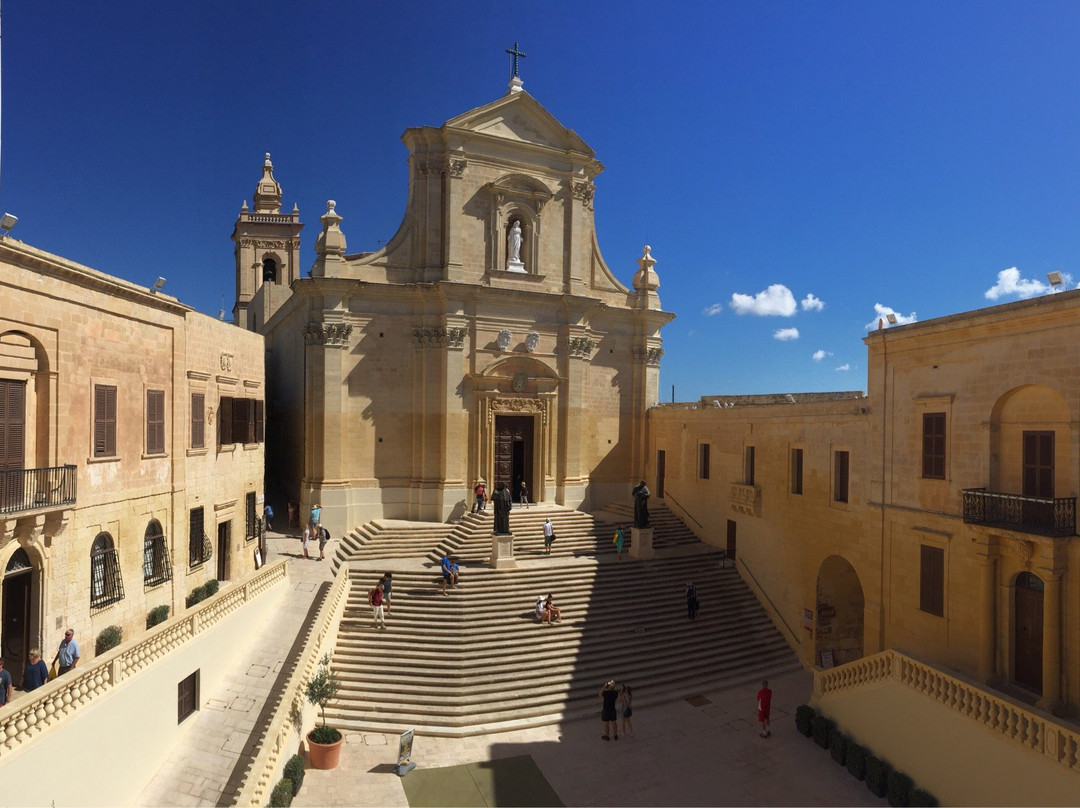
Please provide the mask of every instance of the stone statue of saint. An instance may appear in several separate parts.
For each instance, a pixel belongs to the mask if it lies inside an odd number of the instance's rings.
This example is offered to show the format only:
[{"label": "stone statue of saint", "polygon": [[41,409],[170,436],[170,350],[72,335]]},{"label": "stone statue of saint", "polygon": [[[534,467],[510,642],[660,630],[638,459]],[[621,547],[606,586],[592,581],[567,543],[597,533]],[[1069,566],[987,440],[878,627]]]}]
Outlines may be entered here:
[{"label": "stone statue of saint", "polygon": [[640,528],[649,527],[648,499],[652,495],[643,479],[633,490],[632,493],[635,499],[634,516],[634,526]]},{"label": "stone statue of saint", "polygon": [[509,519],[512,501],[510,492],[507,488],[505,483],[499,483],[497,489],[491,498],[494,505],[494,534],[510,534]]},{"label": "stone statue of saint", "polygon": [[515,220],[508,236],[508,260],[512,263],[521,263],[520,253],[522,242],[522,234],[521,225],[519,220]]}]

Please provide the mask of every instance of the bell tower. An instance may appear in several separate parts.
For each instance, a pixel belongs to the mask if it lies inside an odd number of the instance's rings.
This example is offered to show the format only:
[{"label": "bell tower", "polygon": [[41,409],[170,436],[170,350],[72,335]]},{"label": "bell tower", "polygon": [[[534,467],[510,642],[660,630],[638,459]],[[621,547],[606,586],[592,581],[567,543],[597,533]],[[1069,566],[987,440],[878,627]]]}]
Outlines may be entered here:
[{"label": "bell tower", "polygon": [[236,280],[236,298],[233,310],[234,324],[252,331],[260,331],[266,321],[289,296],[292,282],[299,277],[300,232],[303,227],[296,204],[290,214],[281,214],[282,188],[273,176],[273,165],[267,152],[262,169],[262,176],[254,191],[254,211],[244,201],[233,232]]}]

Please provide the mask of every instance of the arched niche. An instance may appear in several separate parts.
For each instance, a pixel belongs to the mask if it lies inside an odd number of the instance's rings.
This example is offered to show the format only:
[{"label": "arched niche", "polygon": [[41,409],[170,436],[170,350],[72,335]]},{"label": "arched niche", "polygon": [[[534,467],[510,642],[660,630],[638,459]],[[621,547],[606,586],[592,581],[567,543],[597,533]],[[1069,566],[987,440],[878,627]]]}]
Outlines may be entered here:
[{"label": "arched niche", "polygon": [[1072,466],[1073,427],[1070,420],[1068,403],[1057,390],[1043,384],[1028,384],[1013,388],[997,399],[992,409],[990,418],[989,475],[990,490],[999,493],[1025,494],[1029,496],[1070,496],[1076,489]]},{"label": "arched niche", "polygon": [[847,560],[840,556],[833,555],[826,558],[819,568],[816,589],[815,663],[821,664],[822,653],[831,653],[834,664],[841,664],[861,658],[863,654],[864,616],[865,602],[862,586],[855,570]]},{"label": "arched niche", "polygon": [[0,333],[0,396],[4,401],[4,423],[0,425],[9,438],[18,434],[19,440],[4,440],[4,455],[0,457],[0,470],[50,467],[55,464],[54,450],[55,438],[50,432],[51,414],[55,408],[56,386],[48,353],[45,347],[33,334],[18,329]]},{"label": "arched niche", "polygon": [[553,195],[552,191],[537,179],[521,174],[509,174],[484,186],[490,197],[490,219],[487,226],[491,263],[488,269],[496,271],[507,271],[509,259],[508,238],[514,221],[521,222],[522,242],[520,256],[526,274],[540,274],[540,245],[542,237],[541,216],[544,207]]}]

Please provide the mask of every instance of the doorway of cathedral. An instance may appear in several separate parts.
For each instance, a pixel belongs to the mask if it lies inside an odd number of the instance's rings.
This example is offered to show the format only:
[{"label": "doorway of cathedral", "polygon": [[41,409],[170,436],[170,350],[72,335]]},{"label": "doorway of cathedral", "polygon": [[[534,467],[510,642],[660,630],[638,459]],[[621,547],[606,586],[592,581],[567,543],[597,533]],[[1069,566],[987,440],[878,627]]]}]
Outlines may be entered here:
[{"label": "doorway of cathedral", "polygon": [[1035,574],[1024,572],[1017,576],[1014,591],[1014,682],[1038,693],[1042,693],[1043,582]]},{"label": "doorway of cathedral", "polygon": [[534,418],[529,415],[497,415],[495,424],[494,489],[498,489],[500,483],[504,483],[511,492],[514,502],[518,501],[520,485],[523,480],[533,496],[533,438]]},{"label": "doorway of cathedral", "polygon": [[0,637],[0,651],[5,661],[5,667],[15,678],[16,682],[24,669],[28,652],[31,648],[32,596],[34,572],[29,557],[24,549],[20,548],[12,556],[7,565],[3,580],[2,609],[3,618],[2,633]]}]

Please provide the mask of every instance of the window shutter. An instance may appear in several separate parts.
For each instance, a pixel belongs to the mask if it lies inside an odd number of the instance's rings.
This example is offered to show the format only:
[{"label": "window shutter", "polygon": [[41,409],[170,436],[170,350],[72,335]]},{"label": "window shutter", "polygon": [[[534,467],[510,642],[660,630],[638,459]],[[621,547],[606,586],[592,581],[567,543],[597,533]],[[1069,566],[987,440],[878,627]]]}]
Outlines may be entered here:
[{"label": "window shutter", "polygon": [[264,443],[265,425],[265,408],[263,400],[255,400],[255,431],[254,442],[259,443]]},{"label": "window shutter", "polygon": [[229,397],[221,397],[219,409],[219,423],[220,445],[227,445],[234,442],[232,437],[233,399]]},{"label": "window shutter", "polygon": [[205,423],[204,419],[205,407],[205,396],[201,393],[191,395],[191,448],[203,448],[205,445]]},{"label": "window shutter", "polygon": [[235,398],[233,401],[233,414],[232,437],[232,443],[246,443],[250,442],[248,434],[249,422],[248,406],[251,402],[247,399]]},{"label": "window shutter", "polygon": [[108,457],[116,454],[116,386],[95,385],[94,392],[94,457]]},{"label": "window shutter", "polygon": [[156,390],[149,390],[147,394],[147,454],[163,454],[165,450],[165,434],[164,430],[165,408],[165,396],[164,391]]}]

